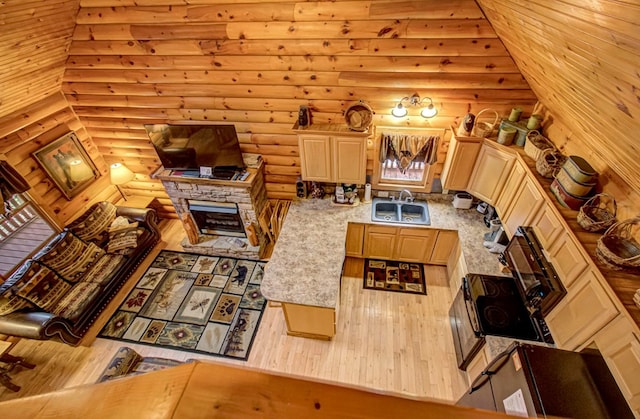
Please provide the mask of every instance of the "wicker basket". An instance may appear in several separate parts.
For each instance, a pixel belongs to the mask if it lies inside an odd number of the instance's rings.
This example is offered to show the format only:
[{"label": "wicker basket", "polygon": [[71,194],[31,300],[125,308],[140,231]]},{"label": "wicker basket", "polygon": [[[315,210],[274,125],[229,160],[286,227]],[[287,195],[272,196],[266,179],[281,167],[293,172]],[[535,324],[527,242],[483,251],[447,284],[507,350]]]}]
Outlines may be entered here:
[{"label": "wicker basket", "polygon": [[[492,133],[496,127],[500,119],[499,113],[495,110],[487,108],[480,111],[476,116],[474,125],[472,131],[472,136],[483,138],[488,138]],[[495,115],[494,121],[492,123],[484,121],[479,121],[479,120],[484,112],[493,112]]]},{"label": "wicker basket", "polygon": [[617,204],[613,196],[605,193],[601,193],[594,196],[590,199],[581,207],[577,216],[577,223],[584,229],[591,232],[596,232],[604,230],[613,225],[616,221]]},{"label": "wicker basket", "polygon": [[614,224],[598,239],[596,247],[596,255],[601,262],[611,269],[615,270],[619,270],[627,268],[640,268],[640,216],[635,217]]},{"label": "wicker basket", "polygon": [[544,149],[536,161],[536,169],[540,175],[546,178],[553,178],[561,168],[566,158],[558,151],[557,151],[552,148]]},{"label": "wicker basket", "polygon": [[540,132],[536,130],[528,132],[526,136],[526,141],[524,147],[524,152],[536,162],[544,150],[551,148],[551,149],[555,149],[554,145],[547,138],[540,134]]},{"label": "wicker basket", "polygon": [[361,100],[348,107],[344,114],[347,125],[353,131],[364,132],[368,130],[372,123],[374,113],[371,107]]}]

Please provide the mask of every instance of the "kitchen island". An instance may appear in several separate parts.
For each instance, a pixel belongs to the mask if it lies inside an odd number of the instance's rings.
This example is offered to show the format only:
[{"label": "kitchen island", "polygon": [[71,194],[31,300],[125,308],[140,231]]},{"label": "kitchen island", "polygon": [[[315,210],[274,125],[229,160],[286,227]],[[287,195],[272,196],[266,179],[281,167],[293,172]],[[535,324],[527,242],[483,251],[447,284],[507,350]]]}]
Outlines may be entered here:
[{"label": "kitchen island", "polygon": [[371,222],[371,203],[361,203],[356,206],[334,205],[330,199],[315,199],[295,200],[291,205],[269,262],[266,267],[261,289],[264,296],[270,301],[282,303],[290,335],[329,339],[335,334],[335,315],[339,306],[342,269],[345,256],[345,241],[348,223],[378,224],[426,229],[457,230],[463,259],[469,272],[491,275],[503,275],[496,255],[489,252],[483,246],[483,234],[489,231],[483,222],[483,216],[474,209],[464,210],[453,208],[450,196],[433,195],[427,199],[431,221],[431,226],[419,226],[408,224]]}]

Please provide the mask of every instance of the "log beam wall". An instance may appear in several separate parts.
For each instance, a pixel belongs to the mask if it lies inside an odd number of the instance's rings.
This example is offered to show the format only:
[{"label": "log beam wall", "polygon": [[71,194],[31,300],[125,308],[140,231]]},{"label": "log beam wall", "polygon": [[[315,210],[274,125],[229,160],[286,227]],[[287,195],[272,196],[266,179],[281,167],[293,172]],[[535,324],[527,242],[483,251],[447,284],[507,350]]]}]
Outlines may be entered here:
[{"label": "log beam wall", "polygon": [[[122,161],[140,176],[122,189],[129,195],[156,195],[163,216],[173,211],[159,184],[148,176],[160,164],[142,126],[146,123],[222,122],[235,124],[243,151],[263,154],[269,198],[293,198],[300,165],[296,136],[291,130],[300,104],[310,106],[315,123],[343,123],[342,112],[357,100],[364,100],[375,110],[375,124],[435,127],[447,127],[467,112],[491,107],[506,115],[513,105],[531,110],[537,100],[475,1],[409,1],[383,0],[315,2],[237,0],[233,1],[81,0],[62,89],[107,162]],[[440,114],[431,121],[421,121],[416,108],[408,119],[394,121],[388,112],[400,98],[416,93],[433,98]]]},{"label": "log beam wall", "polygon": [[[95,202],[106,200],[115,202],[122,197],[114,186],[110,185],[108,167],[100,152],[60,91],[24,108],[0,118],[0,154],[32,185],[28,193],[58,227],[62,227],[74,219]],[[34,152],[61,137],[70,131],[74,131],[87,153],[98,169],[100,176],[89,186],[71,200],[67,199],[39,164],[33,156]]]}]

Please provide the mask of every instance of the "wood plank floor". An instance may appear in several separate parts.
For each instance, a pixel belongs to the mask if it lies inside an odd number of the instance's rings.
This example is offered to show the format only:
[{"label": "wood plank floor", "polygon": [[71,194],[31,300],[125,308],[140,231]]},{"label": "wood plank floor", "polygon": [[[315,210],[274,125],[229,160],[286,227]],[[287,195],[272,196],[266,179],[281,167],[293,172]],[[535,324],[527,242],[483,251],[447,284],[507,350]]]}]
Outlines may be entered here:
[{"label": "wood plank floor", "polygon": [[[84,346],[72,347],[57,342],[20,340],[10,352],[15,355],[22,356],[38,366],[33,370],[18,369],[11,374],[15,383],[24,387],[17,393],[0,389],[0,401],[48,392],[94,382],[119,347],[127,344],[145,356],[160,356],[183,360],[194,358],[250,367],[268,371],[357,387],[365,387],[376,391],[450,402],[455,400],[466,390],[466,375],[457,369],[448,315],[451,298],[446,276],[446,268],[429,266],[426,270],[428,296],[369,290],[362,289],[363,261],[348,258],[343,278],[336,336],[331,342],[287,336],[283,313],[279,307],[268,307],[264,314],[248,361],[244,362],[103,339],[86,339]],[[184,236],[180,222],[175,220],[161,222],[164,241],[158,245],[101,317],[92,331],[95,336],[161,248],[181,250],[179,243]]]}]

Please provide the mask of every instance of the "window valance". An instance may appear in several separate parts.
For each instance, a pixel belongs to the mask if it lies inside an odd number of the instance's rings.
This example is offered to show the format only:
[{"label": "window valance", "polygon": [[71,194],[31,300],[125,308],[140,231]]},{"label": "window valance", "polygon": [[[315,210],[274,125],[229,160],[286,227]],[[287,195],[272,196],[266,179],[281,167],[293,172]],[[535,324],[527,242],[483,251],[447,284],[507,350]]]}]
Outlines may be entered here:
[{"label": "window valance", "polygon": [[413,162],[423,162],[430,165],[436,162],[437,158],[437,147],[441,136],[430,136],[387,133],[381,133],[381,143],[379,161],[382,163],[387,160],[396,161],[400,171],[405,172]]}]

